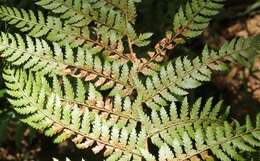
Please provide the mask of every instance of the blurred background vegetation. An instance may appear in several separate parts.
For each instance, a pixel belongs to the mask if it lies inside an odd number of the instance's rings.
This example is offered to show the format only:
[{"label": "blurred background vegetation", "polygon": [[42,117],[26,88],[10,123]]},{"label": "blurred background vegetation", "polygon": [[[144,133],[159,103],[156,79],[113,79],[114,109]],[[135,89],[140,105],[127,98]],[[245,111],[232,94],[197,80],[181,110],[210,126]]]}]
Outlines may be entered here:
[{"label": "blurred background vegetation", "polygon": [[[63,160],[68,156],[72,161],[76,161],[83,157],[88,161],[97,160],[102,160],[102,157],[93,155],[90,151],[81,151],[76,149],[73,144],[67,142],[57,145],[53,144],[50,138],[46,138],[41,134],[35,131],[19,121],[19,115],[15,114],[7,101],[2,79],[0,76],[0,160],[7,161],[51,161],[53,157]],[[189,54],[189,58],[199,54],[204,44],[208,44],[212,48],[219,48],[225,40],[229,40],[235,37],[246,37],[260,34],[260,0],[228,0],[224,9],[214,20],[206,30],[203,35],[189,42],[184,46],[178,47],[169,54],[169,59],[174,59],[176,56]],[[212,82],[206,84],[193,92],[191,98],[204,97],[210,97],[214,96],[215,100],[224,99],[226,103],[232,105],[232,117],[237,119],[249,113],[253,115],[260,111],[260,59],[257,58],[250,68],[244,68],[233,64],[229,64],[231,70],[227,72],[215,74]],[[150,48],[159,40],[164,37],[166,32],[172,28],[172,20],[177,8],[187,0],[144,0],[138,7],[139,16],[136,23],[137,32],[152,32],[156,34],[153,37],[153,43]],[[13,6],[21,8],[34,10],[41,9],[34,5],[34,0],[0,0],[0,5]],[[16,30],[2,21],[0,24],[1,31],[14,31]],[[251,158],[252,161],[260,161],[260,154],[255,153]],[[143,49],[140,49],[139,54],[142,54]],[[4,66],[1,61],[0,66]]]}]

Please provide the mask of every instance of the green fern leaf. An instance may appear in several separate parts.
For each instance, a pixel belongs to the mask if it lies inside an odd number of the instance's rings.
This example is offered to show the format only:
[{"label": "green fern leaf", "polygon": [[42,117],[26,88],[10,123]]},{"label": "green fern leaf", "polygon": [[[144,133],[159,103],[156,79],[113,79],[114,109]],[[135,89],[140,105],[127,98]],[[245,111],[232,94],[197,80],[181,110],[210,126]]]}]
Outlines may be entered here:
[{"label": "green fern leaf", "polygon": [[[49,73],[61,75],[70,75],[74,77],[81,77],[86,81],[90,81],[95,82],[95,86],[101,89],[105,90],[113,88],[122,95],[127,95],[131,93],[133,89],[133,87],[129,82],[128,76],[130,71],[128,65],[120,65],[115,62],[112,64],[106,61],[103,63],[100,58],[101,57],[89,55],[90,51],[79,48],[77,54],[75,55],[70,47],[67,46],[65,51],[57,44],[53,44],[53,50],[50,46],[46,41],[38,39],[33,39],[27,36],[26,41],[22,39],[20,35],[16,34],[15,36],[8,34],[2,33],[1,38],[1,49],[2,53],[1,56],[6,58],[6,60],[12,63],[17,66],[23,65],[25,69],[30,69],[33,71],[42,71],[45,73]],[[115,95],[112,93],[117,93],[112,91],[110,95]],[[108,68],[112,70],[108,71]]]},{"label": "green fern leaf", "polygon": [[253,37],[255,38],[243,39],[235,39],[230,42],[225,43],[221,49],[217,52],[208,50],[207,46],[205,46],[201,57],[194,58],[193,60],[188,60],[185,56],[182,60],[182,58],[178,58],[175,62],[175,68],[172,63],[169,63],[167,67],[162,66],[159,73],[153,75],[147,78],[145,85],[141,85],[146,87],[146,92],[140,92],[140,95],[144,94],[143,97],[143,102],[147,104],[149,108],[160,110],[160,106],[164,106],[169,104],[168,102],[174,101],[178,101],[178,96],[184,96],[188,94],[187,90],[196,88],[201,85],[201,82],[205,81],[209,81],[211,78],[212,71],[224,70],[222,61],[229,60],[241,64],[248,65],[252,58],[259,53],[258,45],[259,41],[259,37]]},{"label": "green fern leaf", "polygon": [[[19,105],[21,106],[16,108],[18,113],[20,108],[21,109],[29,107],[29,111],[26,113],[20,113],[25,116],[22,120],[31,126],[42,131],[49,136],[54,136],[54,142],[59,143],[69,138],[73,140],[79,148],[88,148],[96,142],[96,146],[92,147],[92,149],[96,154],[106,147],[114,149],[110,152],[112,153],[115,149],[126,151],[131,155],[129,156],[135,155],[140,157],[141,153],[136,148],[135,150],[128,147],[128,137],[132,142],[130,146],[137,141],[137,137],[133,134],[129,135],[136,123],[134,118],[132,122],[123,121],[128,117],[125,113],[110,111],[108,106],[112,106],[111,102],[99,102],[103,100],[87,100],[86,103],[73,102],[75,96],[67,93],[67,89],[69,93],[74,92],[69,81],[65,79],[62,79],[67,83],[64,83],[65,88],[64,96],[59,96],[53,93],[47,93],[52,91],[51,87],[41,74],[36,75],[38,79],[41,78],[40,82],[35,82],[34,76],[31,74],[27,75],[25,71],[21,70],[16,70],[6,69],[4,76],[7,82],[12,83],[16,86],[16,88],[8,89],[7,92],[13,95],[10,102],[15,104],[21,99],[29,101]],[[121,119],[115,121],[112,116],[111,119],[106,121],[98,115],[95,111],[105,112],[114,116],[118,115]],[[117,129],[117,135],[109,136],[111,129]],[[91,93],[93,99],[99,98],[100,96],[96,96],[97,92],[92,90]],[[29,89],[24,81],[32,81],[30,84],[32,90],[27,90]],[[19,91],[20,94],[16,94],[9,92],[13,90]],[[33,97],[34,93],[43,93]],[[41,103],[40,99],[44,99],[44,103]],[[47,95],[50,95],[50,99],[48,99]],[[109,140],[114,140],[111,144]],[[85,111],[82,109],[90,109]],[[27,80],[27,77],[32,79]],[[127,114],[130,111],[129,108]],[[119,143],[121,146],[117,146]],[[117,142],[115,142],[116,138]]]},{"label": "green fern leaf", "polygon": [[201,0],[189,0],[184,7],[180,7],[180,8],[174,19],[174,30],[175,34],[181,37],[186,38],[192,38],[197,36],[201,34],[204,28],[206,28],[208,25],[213,16],[215,16],[222,9],[224,0],[205,0],[207,1]]}]

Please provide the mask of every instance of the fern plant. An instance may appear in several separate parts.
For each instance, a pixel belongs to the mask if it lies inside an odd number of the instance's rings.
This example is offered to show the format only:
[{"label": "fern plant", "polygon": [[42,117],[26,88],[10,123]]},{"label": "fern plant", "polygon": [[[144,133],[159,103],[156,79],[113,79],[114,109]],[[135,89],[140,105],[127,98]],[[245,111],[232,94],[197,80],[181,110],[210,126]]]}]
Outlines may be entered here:
[{"label": "fern plant", "polygon": [[[252,59],[259,53],[260,37],[254,37],[246,39],[234,39],[224,44],[218,51],[212,50],[205,46],[201,55],[194,58],[186,56],[180,57],[173,61],[166,61],[167,51],[172,49],[201,34],[215,15],[220,11],[224,4],[224,0],[188,0],[178,11],[174,17],[172,30],[149,51],[143,51],[145,56],[141,56],[135,51],[150,44],[152,33],[136,33],[134,28],[138,13],[137,7],[141,0],[36,0],[36,4],[42,8],[37,12],[5,6],[0,6],[0,19],[18,28],[22,32],[16,33],[2,32],[0,38],[0,47],[1,55],[6,65],[3,73],[9,101],[17,112],[22,116],[21,120],[46,135],[54,138],[56,144],[68,139],[74,142],[77,147],[81,149],[90,148],[95,154],[102,153],[107,161],[124,160],[139,161],[143,160],[154,161],[207,160],[211,158],[217,158],[224,161],[237,160],[246,160],[244,152],[254,152],[260,145],[260,113],[256,118],[256,123],[252,123],[250,116],[246,117],[244,124],[229,119],[229,107],[223,107],[223,101],[216,103],[211,99],[200,98],[194,103],[189,102],[189,91],[198,87],[204,82],[210,81],[213,72],[226,70],[225,62],[230,61],[244,65],[248,65]],[[41,11],[43,8],[54,13],[49,15]]]}]

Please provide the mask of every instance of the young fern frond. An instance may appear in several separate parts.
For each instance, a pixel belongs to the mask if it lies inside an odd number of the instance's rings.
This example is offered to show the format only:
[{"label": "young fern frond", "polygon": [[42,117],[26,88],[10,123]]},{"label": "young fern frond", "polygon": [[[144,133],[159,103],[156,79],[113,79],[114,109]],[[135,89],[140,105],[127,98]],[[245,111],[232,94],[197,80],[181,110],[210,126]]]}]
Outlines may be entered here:
[{"label": "young fern frond", "polygon": [[160,110],[160,107],[168,105],[172,101],[177,101],[179,96],[184,96],[188,94],[187,90],[196,88],[202,84],[200,83],[211,80],[211,75],[212,71],[221,71],[226,69],[223,62],[225,60],[229,60],[233,62],[237,62],[241,64],[247,65],[251,60],[259,51],[259,46],[260,40],[258,36],[254,38],[244,39],[234,39],[230,42],[226,42],[218,52],[211,50],[210,51],[206,45],[204,49],[201,57],[197,57],[190,61],[187,57],[182,58],[178,58],[174,63],[170,62],[166,67],[161,67],[159,73],[147,78],[145,83],[145,87],[138,89],[138,94],[143,98],[143,102],[150,108],[156,110]]},{"label": "young fern frond", "polygon": [[30,69],[33,71],[42,71],[45,73],[49,73],[61,75],[70,75],[74,77],[78,77],[83,79],[86,81],[90,81],[94,82],[95,86],[100,88],[101,90],[105,90],[113,88],[110,95],[115,95],[115,93],[119,93],[122,95],[126,95],[131,94],[133,89],[133,85],[129,81],[128,75],[130,75],[131,70],[134,70],[134,68],[131,69],[127,64],[121,65],[115,61],[112,63],[108,61],[103,62],[99,56],[96,56],[88,50],[84,50],[83,48],[78,48],[76,53],[67,45],[64,51],[57,43],[52,44],[52,47],[45,41],[41,39],[33,39],[27,36],[25,41],[18,33],[14,35],[3,33],[1,33],[0,40],[1,45],[0,51],[2,51],[1,56],[5,58],[9,62],[17,66],[22,65],[26,69]]}]

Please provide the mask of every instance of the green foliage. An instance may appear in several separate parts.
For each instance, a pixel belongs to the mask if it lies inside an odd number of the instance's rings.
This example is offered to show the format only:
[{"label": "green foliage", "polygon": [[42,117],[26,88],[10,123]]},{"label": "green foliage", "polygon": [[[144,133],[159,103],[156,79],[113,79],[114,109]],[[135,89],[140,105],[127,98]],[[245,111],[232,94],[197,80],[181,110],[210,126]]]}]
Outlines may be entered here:
[{"label": "green foliage", "polygon": [[185,38],[192,38],[197,36],[201,34],[204,28],[208,26],[209,22],[213,16],[215,16],[223,6],[223,2],[225,2],[225,0],[198,0],[194,1],[188,1],[184,7],[180,7],[180,8],[174,19],[174,31],[177,35],[181,35]]},{"label": "green foliage", "polygon": [[224,4],[225,0],[186,0],[188,1],[177,2],[175,6],[181,5],[178,11],[175,15],[173,21],[173,31],[166,31],[166,37],[164,38],[155,45],[155,51],[151,51],[146,55],[150,58],[148,59],[145,58],[141,59],[142,65],[140,71],[145,75],[152,75],[156,72],[153,71],[158,71],[161,62],[163,62],[165,57],[167,54],[167,50],[176,48],[177,45],[185,43],[187,39],[193,38],[199,36],[203,31],[209,24],[212,19],[222,8]]},{"label": "green foliage", "polygon": [[[260,40],[259,36],[246,39],[234,39],[226,43],[217,51],[209,49],[206,45],[200,56],[193,58],[187,56],[179,57],[172,61],[166,61],[167,50],[172,49],[185,40],[199,35],[223,6],[224,0],[197,0],[187,1],[185,7],[180,7],[174,19],[173,33],[169,33],[151,49],[147,50],[142,47],[151,45],[150,40],[153,34],[148,32],[138,32],[134,27],[138,16],[136,8],[137,4],[143,5],[139,0],[102,0],[98,1],[68,0],[38,0],[36,4],[54,13],[46,16],[41,10],[36,15],[33,11],[1,6],[0,11],[0,19],[7,22],[26,34],[2,32],[0,38],[0,54],[6,63],[3,76],[9,97],[8,99],[15,111],[21,115],[21,120],[46,135],[54,138],[54,143],[60,143],[69,138],[79,149],[91,149],[95,154],[103,153],[105,158],[109,161],[173,160],[206,160],[210,157],[226,161],[233,160],[246,160],[243,153],[255,151],[260,145],[260,115],[257,115],[256,124],[252,123],[248,116],[245,125],[240,125],[235,119],[229,123],[229,107],[224,109],[223,101],[217,102],[212,98],[208,99],[202,98],[193,103],[189,99],[189,91],[194,89],[211,80],[212,73],[228,69],[224,62],[229,61],[247,66],[259,52]],[[149,59],[136,54],[141,51],[149,55]],[[166,64],[158,64],[164,60]]]},{"label": "green foliage", "polygon": [[[54,77],[53,80],[53,84],[52,88],[42,74],[38,74],[35,76],[32,74],[26,74],[26,72],[22,70],[17,71],[6,69],[3,76],[6,81],[6,87],[12,88],[6,92],[10,95],[9,102],[16,106],[15,109],[19,114],[24,115],[22,121],[39,130],[43,131],[48,136],[55,136],[54,142],[59,143],[69,138],[76,143],[77,147],[82,148],[86,148],[93,145],[96,141],[97,145],[92,149],[94,153],[99,153],[102,149],[107,148],[107,155],[111,154],[115,149],[119,148],[117,144],[121,144],[125,146],[124,149],[128,150],[130,154],[135,153],[133,148],[138,141],[130,137],[129,139],[135,140],[127,145],[128,134],[133,130],[136,125],[135,112],[127,106],[129,99],[124,100],[124,104],[116,102],[117,107],[113,108],[110,100],[103,100],[102,95],[95,89],[93,85],[89,84],[87,98],[85,98],[85,92],[84,85],[82,89],[82,82],[78,80],[76,92],[73,91],[72,86],[67,78],[63,77],[64,86],[62,88],[58,83],[58,78]],[[110,136],[110,130],[112,130],[112,135]],[[107,119],[102,115],[107,115]],[[136,138],[136,134],[131,136]],[[110,139],[114,142],[109,143]],[[118,119],[114,119],[115,116]]]},{"label": "green foliage", "polygon": [[24,40],[21,35],[17,34],[14,35],[2,33],[0,37],[2,46],[0,50],[3,51],[2,57],[6,57],[6,61],[10,62],[14,65],[18,66],[23,65],[23,68],[32,70],[33,71],[41,71],[45,73],[64,75],[68,74],[74,77],[80,77],[88,81],[93,81],[96,87],[100,87],[101,90],[105,90],[113,88],[113,91],[111,91],[111,95],[118,92],[123,94],[131,92],[133,89],[132,85],[128,83],[128,76],[130,72],[134,73],[134,68],[131,69],[127,64],[121,65],[115,61],[112,63],[106,60],[102,61],[100,56],[94,56],[91,50],[84,49],[79,47],[75,53],[69,45],[66,45],[65,49],[61,48],[57,43],[49,44],[43,39],[34,39],[28,36]]},{"label": "green foliage", "polygon": [[80,46],[84,41],[83,39],[79,39],[76,37],[80,35],[80,30],[76,30],[76,29],[69,26],[64,26],[59,18],[49,16],[46,18],[40,10],[37,15],[31,10],[27,11],[22,9],[17,9],[17,8],[1,6],[0,12],[1,14],[1,19],[18,28],[23,32],[28,32],[28,35],[35,37],[47,36],[47,39],[51,41],[57,42],[62,45],[68,44],[71,46]]},{"label": "green foliage", "polygon": [[147,78],[145,83],[146,88],[140,88],[139,91],[148,107],[150,107],[153,109],[160,109],[160,106],[166,106],[170,102],[178,100],[177,96],[184,96],[188,94],[187,90],[196,88],[201,85],[201,82],[209,81],[211,78],[212,71],[222,71],[226,69],[223,63],[217,60],[231,60],[231,61],[246,65],[257,52],[260,41],[259,37],[255,37],[247,40],[241,39],[234,39],[230,42],[224,44],[222,48],[217,52],[212,50],[210,51],[206,45],[201,56],[190,60],[186,57],[182,58],[178,58],[174,63],[170,62],[166,67],[162,66],[158,73],[157,73],[152,76]]}]

